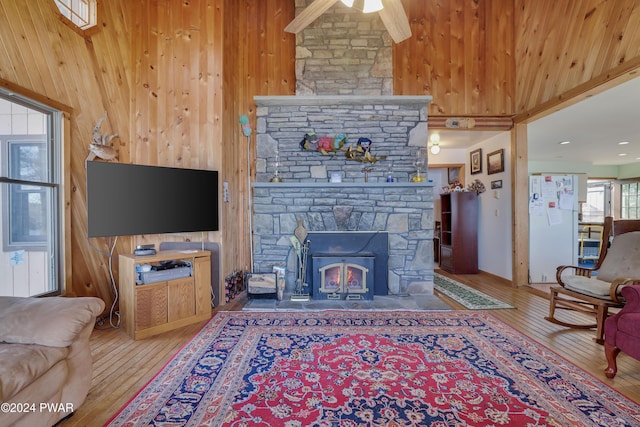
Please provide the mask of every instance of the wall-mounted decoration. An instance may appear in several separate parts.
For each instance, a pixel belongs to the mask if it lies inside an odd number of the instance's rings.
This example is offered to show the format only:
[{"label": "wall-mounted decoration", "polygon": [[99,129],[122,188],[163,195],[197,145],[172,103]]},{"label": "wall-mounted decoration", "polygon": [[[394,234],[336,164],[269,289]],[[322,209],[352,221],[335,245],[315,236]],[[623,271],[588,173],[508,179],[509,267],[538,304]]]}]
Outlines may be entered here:
[{"label": "wall-mounted decoration", "polygon": [[502,180],[494,180],[496,181],[491,181],[491,189],[498,189],[502,188]]},{"label": "wall-mounted decoration", "polygon": [[453,184],[460,181],[459,176],[459,170],[458,166],[453,168],[448,168],[448,180],[449,184]]},{"label": "wall-mounted decoration", "polygon": [[486,191],[486,187],[485,186],[479,179],[475,179],[474,182],[470,183],[467,188],[466,191],[470,192],[474,192],[479,195],[480,194]]},{"label": "wall-mounted decoration", "polygon": [[367,138],[359,138],[354,148],[350,143],[347,148],[348,138],[346,134],[340,134],[332,138],[327,136],[319,137],[313,132],[308,132],[299,144],[303,150],[318,151],[325,155],[335,156],[340,151],[344,151],[346,160],[353,160],[361,162],[374,164],[381,160],[386,159],[386,155],[377,157],[371,154],[372,141]]},{"label": "wall-mounted decoration", "polygon": [[118,134],[101,134],[100,128],[102,124],[107,117],[107,113],[105,111],[105,115],[99,119],[93,130],[93,134],[91,142],[89,146],[89,153],[85,161],[92,161],[97,157],[104,160],[109,160],[116,159],[118,153],[110,144],[111,140],[118,137]]},{"label": "wall-mounted decoration", "polygon": [[492,174],[499,173],[504,171],[504,149],[500,149],[487,154],[487,173]]},{"label": "wall-mounted decoration", "polygon": [[482,149],[480,148],[470,152],[470,173],[473,174],[481,173],[482,171]]}]

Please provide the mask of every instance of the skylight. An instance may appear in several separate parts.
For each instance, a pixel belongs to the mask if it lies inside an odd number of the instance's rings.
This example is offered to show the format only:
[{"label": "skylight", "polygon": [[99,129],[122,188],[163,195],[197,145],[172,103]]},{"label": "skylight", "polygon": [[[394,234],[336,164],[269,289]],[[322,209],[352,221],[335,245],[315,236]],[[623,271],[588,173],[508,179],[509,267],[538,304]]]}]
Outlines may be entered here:
[{"label": "skylight", "polygon": [[65,17],[81,29],[85,30],[96,25],[96,4],[97,0],[54,0],[61,13]]}]

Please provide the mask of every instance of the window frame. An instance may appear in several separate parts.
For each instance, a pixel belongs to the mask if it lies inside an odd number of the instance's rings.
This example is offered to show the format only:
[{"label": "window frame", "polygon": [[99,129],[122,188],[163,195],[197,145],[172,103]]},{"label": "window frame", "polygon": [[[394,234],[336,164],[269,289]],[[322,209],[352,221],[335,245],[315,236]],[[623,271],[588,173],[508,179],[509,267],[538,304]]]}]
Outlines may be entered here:
[{"label": "window frame", "polygon": [[[62,18],[66,21],[83,31],[89,30],[97,25],[97,0],[54,0],[57,7],[60,12]],[[82,10],[82,6],[86,6],[86,10]]]},{"label": "window frame", "polygon": [[[70,180],[69,171],[64,167],[68,162],[68,147],[70,139],[69,128],[64,124],[70,117],[68,111],[60,109],[58,105],[50,106],[32,97],[35,94],[23,95],[19,94],[19,88],[6,89],[0,86],[0,97],[10,102],[44,114],[48,116],[45,133],[44,141],[47,145],[47,152],[48,162],[46,182],[37,182],[10,178],[7,171],[8,153],[8,144],[3,141],[10,140],[17,142],[37,139],[39,135],[10,135],[0,142],[0,150],[2,150],[2,161],[0,165],[0,186],[16,184],[23,185],[37,185],[51,189],[51,200],[49,204],[48,221],[50,225],[49,238],[43,251],[47,253],[50,260],[49,265],[49,273],[48,291],[32,296],[44,296],[64,294],[67,275],[71,270],[70,249],[70,238],[65,231],[70,228],[70,218],[66,214],[65,207],[69,204],[70,196],[68,186],[64,184]],[[11,248],[12,252],[16,250],[38,250],[34,247]],[[3,207],[1,227],[5,227],[5,211]],[[2,201],[2,206],[7,206],[3,194]]]},{"label": "window frame", "polygon": [[[620,183],[620,219],[640,219],[640,180],[635,179],[633,180],[626,180]],[[635,206],[632,206],[635,210],[635,216],[631,217],[628,216],[628,209],[632,207],[629,205],[629,197],[633,197],[635,200]],[[625,186],[635,186],[635,193],[631,196],[627,193],[625,196]],[[626,195],[626,203],[625,205],[625,197]]]},{"label": "window frame", "polygon": [[[17,159],[12,152],[12,148],[37,144],[44,146],[45,156],[49,157],[49,147],[44,137],[39,139],[36,135],[8,135],[0,137],[0,144],[4,154],[2,167],[4,176],[9,177],[3,180],[10,190],[2,192],[2,205],[8,208],[2,210],[2,224],[3,248],[4,252],[11,252],[20,250],[31,251],[47,251],[49,247],[48,241],[49,237],[48,233],[36,239],[30,238],[26,230],[20,231],[17,239],[15,236],[15,228],[21,227],[19,218],[15,218],[12,214],[13,203],[17,201],[13,197],[24,193],[27,197],[31,194],[42,194],[45,200],[44,207],[45,221],[49,224],[55,224],[56,218],[48,216],[57,211],[55,207],[57,196],[57,185],[49,176],[44,178],[49,180],[31,180],[21,176],[17,177],[13,172],[14,168],[19,167],[16,163]],[[51,175],[51,165],[49,164],[47,170]]]}]

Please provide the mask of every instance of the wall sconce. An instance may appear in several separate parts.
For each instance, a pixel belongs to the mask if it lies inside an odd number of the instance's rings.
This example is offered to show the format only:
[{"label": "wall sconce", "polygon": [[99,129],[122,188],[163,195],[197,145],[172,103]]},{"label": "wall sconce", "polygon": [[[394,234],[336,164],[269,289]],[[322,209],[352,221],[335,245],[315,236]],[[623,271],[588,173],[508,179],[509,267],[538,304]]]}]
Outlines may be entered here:
[{"label": "wall sconce", "polygon": [[441,148],[439,145],[440,138],[438,133],[433,133],[430,137],[431,144],[430,151],[432,154],[436,155],[440,152]]}]

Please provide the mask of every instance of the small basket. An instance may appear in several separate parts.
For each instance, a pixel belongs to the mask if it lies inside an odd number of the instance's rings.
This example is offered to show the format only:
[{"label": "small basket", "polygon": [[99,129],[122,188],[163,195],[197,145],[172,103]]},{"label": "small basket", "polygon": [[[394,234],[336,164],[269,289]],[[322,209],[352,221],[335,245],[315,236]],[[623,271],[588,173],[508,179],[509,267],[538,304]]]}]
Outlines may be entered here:
[{"label": "small basket", "polygon": [[246,273],[245,280],[248,297],[253,299],[260,298],[277,298],[277,273]]}]

